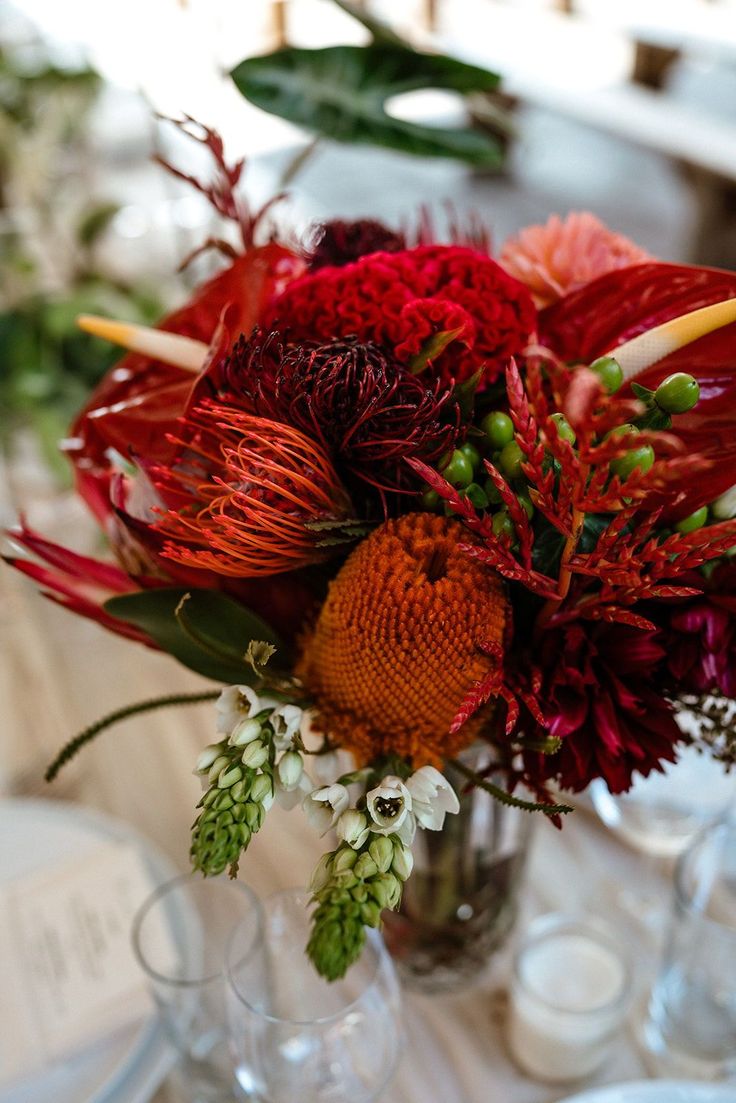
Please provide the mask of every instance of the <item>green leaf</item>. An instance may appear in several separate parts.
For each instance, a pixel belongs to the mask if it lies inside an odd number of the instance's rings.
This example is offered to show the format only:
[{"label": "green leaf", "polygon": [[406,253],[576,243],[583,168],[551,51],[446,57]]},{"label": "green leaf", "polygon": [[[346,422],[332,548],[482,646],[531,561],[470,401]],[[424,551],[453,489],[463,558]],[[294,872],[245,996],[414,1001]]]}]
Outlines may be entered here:
[{"label": "green leaf", "polygon": [[436,332],[427,339],[420,350],[411,360],[408,365],[411,373],[416,375],[420,374],[428,367],[432,360],[436,359],[463,331],[463,327],[458,327],[451,330]]},{"label": "green leaf", "polygon": [[[272,644],[280,650],[283,646],[275,631],[257,615],[225,595],[213,590],[187,590],[179,588],[163,588],[118,596],[105,603],[105,609],[111,616],[142,629],[164,650],[190,669],[208,678],[227,683],[254,681],[255,673],[244,657],[250,641],[254,639]],[[177,612],[185,599],[186,617],[177,616]]]},{"label": "green leaf", "polygon": [[365,47],[337,46],[314,50],[287,47],[268,55],[246,59],[233,70],[232,76],[240,92],[254,105],[318,134],[340,142],[378,145],[417,155],[455,158],[484,168],[498,168],[504,158],[500,143],[492,136],[470,128],[446,128],[425,126],[391,117],[384,108],[389,96],[425,88],[444,89],[464,94],[476,91],[491,91],[498,86],[499,75],[449,57],[419,52],[397,43],[383,43]]},{"label": "green leaf", "polygon": [[106,230],[120,209],[120,205],[112,202],[106,202],[95,206],[86,212],[80,220],[77,229],[77,237],[80,244],[86,247],[91,247]]}]

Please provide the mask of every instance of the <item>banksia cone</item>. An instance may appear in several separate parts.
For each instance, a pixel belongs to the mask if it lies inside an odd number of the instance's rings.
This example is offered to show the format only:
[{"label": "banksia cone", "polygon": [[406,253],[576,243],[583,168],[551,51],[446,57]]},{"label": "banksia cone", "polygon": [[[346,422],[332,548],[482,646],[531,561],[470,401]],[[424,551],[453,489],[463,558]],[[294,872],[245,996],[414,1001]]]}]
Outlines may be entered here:
[{"label": "banksia cone", "polygon": [[475,683],[488,676],[497,660],[481,651],[479,644],[503,644],[509,606],[501,578],[463,553],[457,545],[471,542],[471,536],[458,521],[417,512],[385,523],[356,548],[332,583],[313,632],[305,642],[298,672],[315,701],[323,729],[364,762],[387,752],[409,757],[416,768],[428,763],[437,765],[473,741],[488,714],[481,711],[452,735],[449,728],[462,702]]}]

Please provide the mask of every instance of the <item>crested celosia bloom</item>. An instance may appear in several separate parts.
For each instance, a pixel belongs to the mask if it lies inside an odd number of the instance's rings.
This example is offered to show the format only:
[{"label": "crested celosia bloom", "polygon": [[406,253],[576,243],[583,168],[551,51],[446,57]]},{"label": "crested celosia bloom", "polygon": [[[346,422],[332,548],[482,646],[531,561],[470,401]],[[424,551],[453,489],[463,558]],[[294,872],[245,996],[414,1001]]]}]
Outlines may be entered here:
[{"label": "crested celosia bloom", "polygon": [[266,325],[285,330],[292,341],[325,341],[352,336],[387,347],[407,363],[438,333],[458,330],[458,337],[432,361],[432,373],[445,381],[465,381],[484,365],[488,381],[495,379],[509,358],[520,353],[534,331],[536,318],[532,301],[524,287],[485,254],[463,246],[428,245],[393,253],[374,253],[342,267],[325,267],[294,280],[272,303],[264,320]]},{"label": "crested celosia bloom", "polygon": [[313,631],[306,638],[297,671],[315,701],[319,724],[363,763],[383,753],[397,753],[410,759],[415,767],[439,763],[473,741],[487,717],[481,712],[454,734],[449,729],[458,707],[473,684],[488,675],[496,660],[480,650],[479,643],[501,645],[507,626],[508,602],[501,578],[468,559],[458,545],[470,538],[458,522],[428,514],[409,514],[384,524],[356,548],[334,579]]},{"label": "crested celosia bloom", "polygon": [[208,404],[192,412],[180,440],[181,454],[167,467],[156,468],[155,475],[170,501],[178,491],[184,503],[164,514],[156,528],[166,539],[162,555],[175,561],[215,571],[221,575],[245,578],[291,571],[325,558],[326,553],[306,523],[345,519],[353,513],[350,502],[331,463],[319,444],[292,427],[222,405]]},{"label": "crested celosia bloom", "polygon": [[610,271],[642,263],[650,259],[647,253],[627,238],[611,230],[589,212],[572,212],[564,220],[553,214],[545,224],[526,227],[503,245],[499,260],[504,268],[528,288],[538,308],[544,308],[579,287]]},{"label": "crested celosia bloom", "polygon": [[377,345],[352,339],[338,340],[321,345],[284,344],[276,332],[264,338],[260,335],[238,341],[222,371],[229,386],[259,415],[291,425],[322,445],[351,489],[357,484],[363,494],[372,487],[381,494],[417,489],[419,482],[405,460],[420,457],[431,463],[454,448],[461,430],[459,406],[449,390],[436,381],[423,382]]}]

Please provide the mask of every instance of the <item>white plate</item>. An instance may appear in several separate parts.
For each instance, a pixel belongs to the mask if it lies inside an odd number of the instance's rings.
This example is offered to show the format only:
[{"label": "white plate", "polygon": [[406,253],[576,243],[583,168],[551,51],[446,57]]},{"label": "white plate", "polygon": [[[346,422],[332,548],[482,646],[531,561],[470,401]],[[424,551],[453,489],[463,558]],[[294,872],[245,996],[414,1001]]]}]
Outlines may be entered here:
[{"label": "white plate", "polygon": [[[148,1020],[62,1065],[56,1065],[28,1082],[0,1093],[1,1103],[147,1103],[171,1067],[173,1058],[155,1015]],[[160,851],[126,824],[75,804],[32,799],[2,799],[0,803],[0,884],[40,868],[52,861],[61,861],[94,849],[101,841],[131,842],[137,847],[150,874],[153,887],[175,876],[177,872]]]},{"label": "white plate", "polygon": [[736,1085],[718,1084],[665,1080],[650,1080],[633,1082],[599,1088],[565,1099],[560,1103],[736,1103]]}]

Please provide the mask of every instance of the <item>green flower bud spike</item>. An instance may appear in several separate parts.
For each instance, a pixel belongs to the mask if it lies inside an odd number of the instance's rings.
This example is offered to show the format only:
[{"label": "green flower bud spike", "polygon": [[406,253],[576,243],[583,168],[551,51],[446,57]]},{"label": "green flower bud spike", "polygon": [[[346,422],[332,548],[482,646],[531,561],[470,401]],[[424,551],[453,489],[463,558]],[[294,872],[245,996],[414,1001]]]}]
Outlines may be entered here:
[{"label": "green flower bud spike", "polygon": [[343,842],[334,852],[322,857],[312,880],[312,904],[316,905],[312,918],[312,929],[306,952],[320,975],[331,981],[341,978],[360,955],[366,939],[365,927],[380,927],[382,908],[394,910],[399,906],[404,882],[410,875],[413,863],[410,852],[396,836],[384,836],[371,833],[359,853]]},{"label": "green flower bud spike", "polygon": [[213,744],[200,754],[195,772],[206,778],[209,786],[198,805],[201,810],[193,825],[190,853],[193,870],[202,872],[206,876],[216,876],[228,869],[231,877],[236,877],[240,856],[247,848],[253,835],[260,830],[274,797],[273,766],[273,734],[269,725],[263,724],[259,740],[247,743],[245,748],[236,742]]}]

